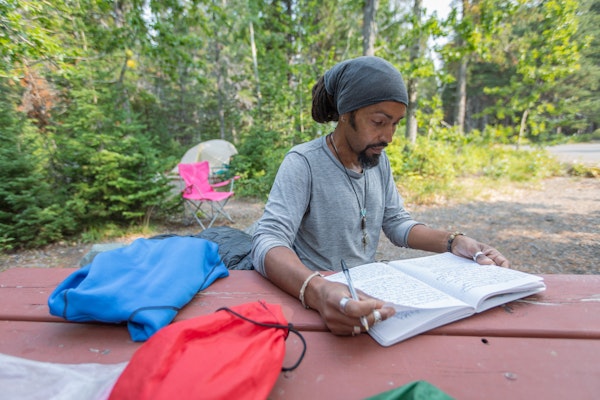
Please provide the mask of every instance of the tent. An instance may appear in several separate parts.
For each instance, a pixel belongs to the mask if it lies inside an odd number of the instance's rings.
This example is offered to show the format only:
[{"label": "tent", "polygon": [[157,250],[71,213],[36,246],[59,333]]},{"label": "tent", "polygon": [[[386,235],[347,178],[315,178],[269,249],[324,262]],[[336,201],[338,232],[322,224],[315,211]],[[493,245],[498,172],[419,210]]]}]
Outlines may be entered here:
[{"label": "tent", "polygon": [[[232,156],[238,154],[237,150],[233,144],[225,140],[215,139],[199,143],[188,150],[181,159],[180,163],[190,163],[204,161],[208,161],[212,172],[214,173],[222,169],[226,169]],[[177,174],[178,171],[177,166],[172,171]]]}]

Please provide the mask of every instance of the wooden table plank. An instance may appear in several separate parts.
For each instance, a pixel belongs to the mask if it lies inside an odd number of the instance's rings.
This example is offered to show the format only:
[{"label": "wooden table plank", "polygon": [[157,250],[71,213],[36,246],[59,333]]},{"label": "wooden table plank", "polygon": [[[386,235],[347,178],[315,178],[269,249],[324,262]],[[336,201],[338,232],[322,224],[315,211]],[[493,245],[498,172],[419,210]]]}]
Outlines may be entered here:
[{"label": "wooden table plank", "polygon": [[[579,400],[595,399],[600,388],[600,341],[583,339],[489,338],[485,344],[480,337],[462,336],[423,335],[387,348],[381,347],[367,335],[356,337],[337,337],[327,332],[303,332],[307,345],[306,357],[297,370],[281,374],[269,398],[274,399],[339,398],[360,399],[383,392],[416,380],[426,380],[457,399],[558,399],[575,398]],[[33,360],[62,363],[116,363],[129,360],[140,344],[131,342],[125,327],[87,324],[45,322],[0,321],[0,352]],[[301,348],[299,339],[294,335],[288,335],[284,365],[289,366],[296,360]]]},{"label": "wooden table plank", "polygon": [[33,360],[61,363],[95,363],[108,364],[117,363],[129,360],[135,351],[143,343],[137,343],[132,341],[126,327],[121,325],[91,324],[84,324],[64,322],[0,321],[0,353],[16,356]]},{"label": "wooden table plank", "polygon": [[[387,348],[380,347],[367,335],[343,338],[318,332],[303,332],[308,344],[307,356],[298,369],[280,376],[271,394],[271,398],[288,400],[313,398],[334,399],[340,398],[359,399],[374,395],[417,380],[425,380],[457,399],[465,400],[476,399],[497,400],[516,399],[597,399],[600,388],[600,340],[515,338],[493,338],[483,343],[480,337],[423,335]],[[288,354],[293,358],[298,339],[290,336],[288,340]]]},{"label": "wooden table plank", "polygon": [[[191,318],[211,313],[217,309],[225,306],[229,307],[241,304],[263,300],[270,303],[280,304],[287,319],[299,329],[326,331],[326,327],[316,312],[308,312],[302,307],[297,299],[284,293],[255,271],[230,271],[230,277],[217,280],[205,290],[197,294],[176,316],[175,321]],[[50,315],[47,303],[48,298],[56,286],[77,269],[70,268],[40,269],[16,268],[0,272],[0,319],[20,321],[64,322],[64,319]]]},{"label": "wooden table plank", "polygon": [[[600,275],[543,275],[548,289],[544,292],[436,329],[426,334],[445,335],[506,336],[584,338],[600,339]],[[317,312],[304,310],[295,297],[287,295],[254,271],[231,271],[231,276],[217,281],[204,291],[197,294],[177,316],[176,321],[212,312],[221,306],[231,306],[259,300],[280,304],[287,319],[299,329],[309,331],[327,331]],[[49,314],[46,300],[54,288],[75,269],[37,269],[15,268],[0,273],[0,319],[31,321],[64,321]]]},{"label": "wooden table plank", "polygon": [[64,319],[56,317],[50,315],[47,303],[48,298],[56,286],[77,269],[73,268],[12,268],[4,271],[0,273],[0,319],[22,321],[47,321],[64,322]]},{"label": "wooden table plank", "polygon": [[11,268],[1,272],[0,275],[0,289],[7,288],[43,288],[52,289],[54,288],[72,273],[78,270],[78,268],[28,268],[20,267],[18,268]]},{"label": "wooden table plank", "polygon": [[211,313],[221,307],[228,307],[262,300],[268,303],[281,305],[283,313],[287,320],[300,330],[328,331],[318,313],[313,310],[309,311],[302,307],[298,299],[285,293],[255,271],[230,271],[230,277],[218,280],[205,290],[197,294],[180,312],[175,319],[177,321]]}]

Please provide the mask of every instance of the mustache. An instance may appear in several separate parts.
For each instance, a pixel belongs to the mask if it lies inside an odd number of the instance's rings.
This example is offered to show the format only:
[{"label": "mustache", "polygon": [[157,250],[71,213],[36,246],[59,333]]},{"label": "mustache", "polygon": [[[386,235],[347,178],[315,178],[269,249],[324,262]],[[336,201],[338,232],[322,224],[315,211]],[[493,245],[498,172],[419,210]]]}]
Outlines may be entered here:
[{"label": "mustache", "polygon": [[372,144],[368,145],[365,149],[373,148],[377,147],[381,147],[386,148],[388,145],[388,143],[384,142],[379,142],[381,143]]}]

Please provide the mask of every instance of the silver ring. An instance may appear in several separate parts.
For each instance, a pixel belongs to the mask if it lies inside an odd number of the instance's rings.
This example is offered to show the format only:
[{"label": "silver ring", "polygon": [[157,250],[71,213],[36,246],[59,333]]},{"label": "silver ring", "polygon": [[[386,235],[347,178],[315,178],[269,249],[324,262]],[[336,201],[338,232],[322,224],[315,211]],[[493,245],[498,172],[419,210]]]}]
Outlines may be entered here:
[{"label": "silver ring", "polygon": [[345,309],[346,305],[350,299],[348,297],[344,297],[340,300],[339,305],[340,311],[345,314]]},{"label": "silver ring", "polygon": [[354,326],[353,330],[352,335],[353,336],[359,335],[361,333],[361,329],[360,326]]},{"label": "silver ring", "polygon": [[473,261],[477,262],[477,258],[481,255],[484,255],[484,253],[480,251],[479,251],[475,253],[473,257]]},{"label": "silver ring", "polygon": [[378,310],[374,310],[373,312],[374,320],[374,325],[382,321],[382,318],[381,314]]}]

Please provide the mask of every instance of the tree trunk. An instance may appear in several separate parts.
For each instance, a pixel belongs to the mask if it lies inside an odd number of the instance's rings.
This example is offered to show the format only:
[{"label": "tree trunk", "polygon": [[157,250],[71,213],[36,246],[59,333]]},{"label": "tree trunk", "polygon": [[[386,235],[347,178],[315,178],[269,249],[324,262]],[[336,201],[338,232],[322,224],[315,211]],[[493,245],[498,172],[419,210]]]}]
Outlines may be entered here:
[{"label": "tree trunk", "polygon": [[363,21],[363,56],[373,56],[375,53],[375,42],[377,25],[376,24],[376,15],[378,7],[379,0],[365,0],[364,12]]},{"label": "tree trunk", "polygon": [[[468,55],[464,54],[460,62],[457,79],[456,103],[454,124],[458,129],[461,134],[464,133],[465,127],[466,106],[467,100],[467,79]],[[468,0],[462,0],[462,20],[466,18],[468,12],[469,4]],[[458,41],[459,47],[464,46],[464,39],[459,37]]]},{"label": "tree trunk", "polygon": [[225,139],[225,122],[224,99],[224,82],[225,80],[223,74],[220,57],[220,53],[221,45],[216,34],[215,33],[215,38],[217,38],[214,45],[215,53],[215,70],[217,81],[218,110],[219,127],[220,135],[220,139]]},{"label": "tree trunk", "polygon": [[528,117],[529,109],[526,109],[523,113],[521,120],[519,132],[516,147],[518,151],[520,147],[521,140],[524,135],[525,130],[526,126],[526,122]]},{"label": "tree trunk", "polygon": [[[130,96],[124,83],[125,75],[127,68],[127,57],[125,57],[119,76],[117,83],[122,91],[122,106],[126,113],[127,117],[127,122],[130,123],[131,121],[131,105],[129,99]],[[123,2],[115,2],[113,7],[114,17],[115,26],[119,28],[123,27],[125,18],[124,15]]]},{"label": "tree trunk", "polygon": [[467,84],[467,66],[468,68],[467,56],[464,56],[460,63],[457,79],[456,109],[455,122],[455,126],[458,127],[460,134],[464,133],[465,123],[466,110],[467,96],[466,92]]},{"label": "tree trunk", "polygon": [[[416,115],[418,107],[418,88],[419,84],[418,77],[410,77],[407,82],[407,86],[409,98],[409,103],[407,108],[406,123],[406,131],[405,136],[411,143],[415,143],[417,137],[418,125]],[[423,52],[423,41],[420,36],[411,47],[410,56],[410,63],[413,64],[420,58]],[[422,9],[422,0],[414,0],[413,7],[413,13],[415,20],[415,25],[412,29],[420,29]]]},{"label": "tree trunk", "polygon": [[250,31],[251,49],[253,64],[255,78],[256,84],[256,93],[258,104],[258,108],[260,111],[262,97],[260,87],[260,82],[258,70],[257,52],[254,33],[253,23],[250,21],[249,27]]}]

